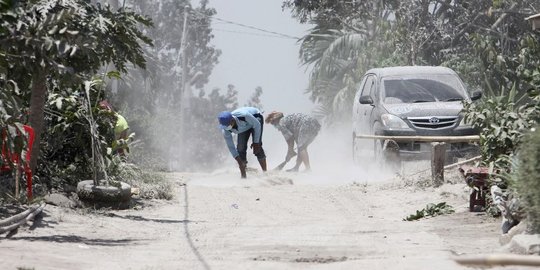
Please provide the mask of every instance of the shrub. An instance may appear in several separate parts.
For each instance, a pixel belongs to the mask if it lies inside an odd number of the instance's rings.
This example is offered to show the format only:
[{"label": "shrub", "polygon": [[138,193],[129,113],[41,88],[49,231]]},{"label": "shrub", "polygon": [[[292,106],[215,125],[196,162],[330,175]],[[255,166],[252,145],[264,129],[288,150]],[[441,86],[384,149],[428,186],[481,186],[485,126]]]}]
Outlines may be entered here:
[{"label": "shrub", "polygon": [[480,131],[480,147],[484,164],[504,171],[509,170],[511,166],[508,162],[508,157],[513,155],[519,146],[524,133],[532,127],[535,123],[532,115],[535,110],[529,103],[522,105],[516,105],[522,101],[528,99],[526,94],[518,97],[514,88],[508,95],[493,96],[480,103],[465,103],[465,121]]},{"label": "shrub", "polygon": [[533,233],[540,233],[540,166],[538,166],[540,159],[540,129],[536,128],[537,129],[526,136],[519,153],[519,163],[516,172],[517,175],[516,180],[515,187],[521,199],[525,205],[525,210]]}]

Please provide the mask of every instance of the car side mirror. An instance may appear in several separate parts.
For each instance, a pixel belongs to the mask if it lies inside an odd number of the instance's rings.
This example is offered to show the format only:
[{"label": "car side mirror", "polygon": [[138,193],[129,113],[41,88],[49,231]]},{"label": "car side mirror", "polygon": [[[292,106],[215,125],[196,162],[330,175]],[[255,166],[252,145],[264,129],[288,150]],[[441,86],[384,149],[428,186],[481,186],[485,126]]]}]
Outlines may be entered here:
[{"label": "car side mirror", "polygon": [[480,91],[474,91],[471,96],[471,100],[474,101],[475,101],[481,98],[482,96],[482,92]]},{"label": "car side mirror", "polygon": [[360,104],[372,104],[374,103],[372,98],[370,97],[372,96],[361,96],[359,100]]}]

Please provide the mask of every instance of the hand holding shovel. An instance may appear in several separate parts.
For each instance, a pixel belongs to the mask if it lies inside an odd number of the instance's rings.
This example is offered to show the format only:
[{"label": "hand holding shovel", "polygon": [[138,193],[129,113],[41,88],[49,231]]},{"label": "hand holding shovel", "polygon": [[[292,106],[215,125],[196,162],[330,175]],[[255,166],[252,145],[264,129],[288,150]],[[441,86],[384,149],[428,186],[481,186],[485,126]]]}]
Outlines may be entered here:
[{"label": "hand holding shovel", "polygon": [[287,154],[285,161],[281,163],[273,170],[278,171],[279,171],[283,169],[283,168],[292,158],[293,157],[297,155],[297,153],[293,151],[289,151]]}]

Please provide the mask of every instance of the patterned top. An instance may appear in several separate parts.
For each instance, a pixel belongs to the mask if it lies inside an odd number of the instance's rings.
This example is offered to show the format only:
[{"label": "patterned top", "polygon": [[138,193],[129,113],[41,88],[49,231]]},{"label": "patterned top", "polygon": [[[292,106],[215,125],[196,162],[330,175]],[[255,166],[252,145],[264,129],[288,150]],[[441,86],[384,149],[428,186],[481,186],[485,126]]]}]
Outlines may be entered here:
[{"label": "patterned top", "polygon": [[314,118],[305,114],[297,113],[292,114],[288,115],[281,118],[278,123],[273,125],[282,133],[286,140],[292,139],[296,142],[298,151],[305,149],[314,139],[317,135],[321,127],[318,121]]}]

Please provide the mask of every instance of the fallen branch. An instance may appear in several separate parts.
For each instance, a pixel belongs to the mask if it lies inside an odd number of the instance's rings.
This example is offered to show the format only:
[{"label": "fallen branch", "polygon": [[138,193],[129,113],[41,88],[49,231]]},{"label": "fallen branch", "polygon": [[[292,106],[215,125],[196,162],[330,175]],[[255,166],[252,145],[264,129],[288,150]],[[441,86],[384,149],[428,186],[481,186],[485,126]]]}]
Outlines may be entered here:
[{"label": "fallen branch", "polygon": [[509,265],[532,266],[540,266],[540,257],[535,255],[526,255],[504,254],[492,254],[494,255],[475,256],[457,257],[453,259],[458,263],[464,265],[475,265],[488,266]]},{"label": "fallen branch", "polygon": [[0,224],[8,224],[12,223],[11,225],[5,226],[0,226],[0,234],[12,231],[22,225],[31,220],[42,211],[46,204],[42,203],[39,207],[35,206],[32,207],[21,213],[7,219],[3,220],[2,220]]}]

